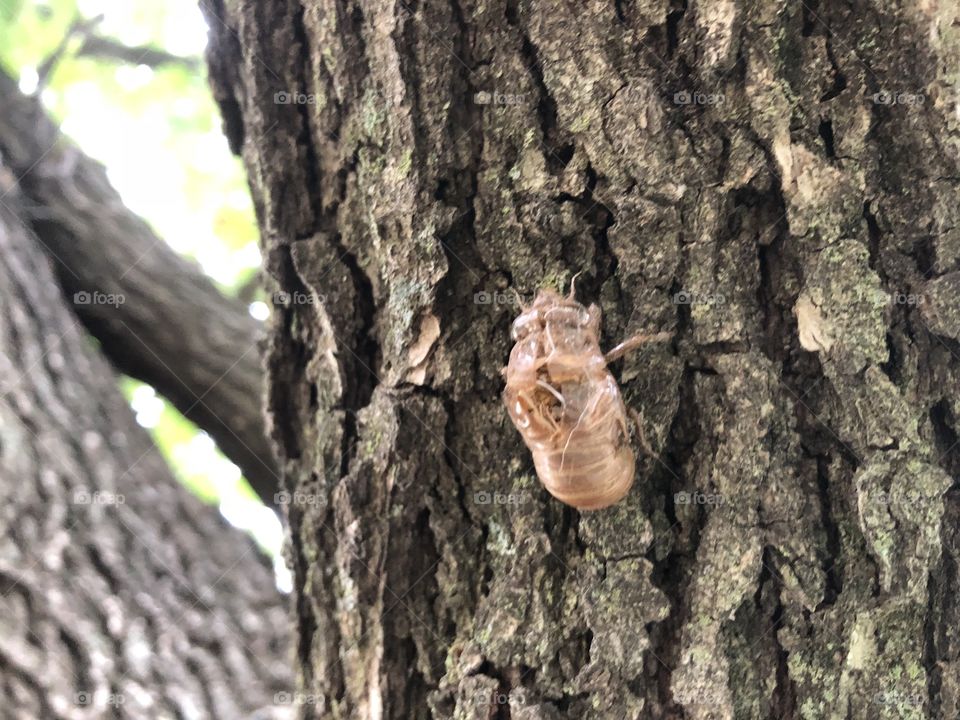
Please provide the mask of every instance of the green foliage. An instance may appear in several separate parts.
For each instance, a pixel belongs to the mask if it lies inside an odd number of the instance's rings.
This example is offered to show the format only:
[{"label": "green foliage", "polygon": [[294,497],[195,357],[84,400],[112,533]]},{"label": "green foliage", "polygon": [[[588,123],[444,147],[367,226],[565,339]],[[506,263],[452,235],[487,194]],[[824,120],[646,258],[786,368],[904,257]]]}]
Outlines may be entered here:
[{"label": "green foliage", "polygon": [[0,60],[5,70],[16,75],[21,68],[38,64],[39,60],[50,55],[65,37],[67,29],[78,13],[76,0],[50,0],[46,2],[30,2],[26,0],[11,0],[0,5]]},{"label": "green foliage", "polygon": [[208,91],[201,58],[206,29],[196,4],[190,0],[133,4],[116,0],[49,0],[4,4],[0,20],[0,64],[20,79],[23,90],[33,91],[39,70],[62,45],[75,21],[104,15],[91,32],[131,46],[160,48],[195,64],[168,64],[157,68],[77,55],[83,40],[79,35],[70,39],[40,91],[44,104],[85,151],[104,163],[128,205],[153,225],[155,230],[180,252],[197,260],[225,292],[234,292],[259,262],[256,225],[240,162],[230,154],[220,128],[220,118]]}]

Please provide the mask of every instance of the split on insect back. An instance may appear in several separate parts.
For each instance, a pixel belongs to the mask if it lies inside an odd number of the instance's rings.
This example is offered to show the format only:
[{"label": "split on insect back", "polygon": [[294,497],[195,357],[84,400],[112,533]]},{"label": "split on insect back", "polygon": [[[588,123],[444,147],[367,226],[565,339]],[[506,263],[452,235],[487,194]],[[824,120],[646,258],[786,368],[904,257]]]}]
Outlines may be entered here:
[{"label": "split on insect back", "polygon": [[599,346],[601,311],[595,304],[585,307],[575,300],[573,281],[567,298],[545,288],[539,291],[532,305],[524,308],[513,324],[512,333],[515,344],[504,372],[506,383],[503,399],[510,417],[532,454],[539,479],[556,499],[581,510],[595,510],[614,505],[626,495],[634,480],[635,457],[628,438],[627,412],[618,386],[607,364],[648,342],[669,340],[671,333],[633,336],[604,355]]}]

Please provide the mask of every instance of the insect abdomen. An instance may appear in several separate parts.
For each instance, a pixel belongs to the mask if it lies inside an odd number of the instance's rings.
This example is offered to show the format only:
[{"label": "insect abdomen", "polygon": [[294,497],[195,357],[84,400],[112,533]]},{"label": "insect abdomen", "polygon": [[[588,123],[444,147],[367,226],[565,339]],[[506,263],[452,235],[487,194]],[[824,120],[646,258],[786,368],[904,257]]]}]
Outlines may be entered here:
[{"label": "insect abdomen", "polygon": [[632,485],[635,466],[635,457],[629,446],[624,443],[618,449],[608,442],[599,442],[588,445],[580,444],[574,449],[557,448],[533,452],[534,463],[541,481],[550,493],[559,500],[582,510],[600,509],[614,504],[624,497]]},{"label": "insect abdomen", "polygon": [[525,428],[522,434],[533,457],[537,473],[544,485],[554,497],[581,510],[600,509],[616,503],[626,495],[633,483],[635,457],[628,443],[622,418],[625,412],[619,392],[611,376],[603,369],[601,378],[585,384],[593,392],[581,396],[572,388],[564,388],[568,414],[560,419],[558,430],[551,434],[533,417],[520,419]]}]

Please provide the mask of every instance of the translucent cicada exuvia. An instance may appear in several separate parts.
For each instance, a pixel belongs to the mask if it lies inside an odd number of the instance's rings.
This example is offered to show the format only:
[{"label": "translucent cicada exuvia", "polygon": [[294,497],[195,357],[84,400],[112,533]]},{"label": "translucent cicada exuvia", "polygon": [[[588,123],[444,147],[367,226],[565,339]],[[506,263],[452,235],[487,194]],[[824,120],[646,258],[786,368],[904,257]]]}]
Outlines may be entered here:
[{"label": "translucent cicada exuvia", "polygon": [[601,312],[595,304],[585,307],[576,301],[572,282],[570,295],[565,298],[550,290],[540,290],[532,305],[524,308],[513,324],[512,335],[515,342],[504,374],[506,382],[504,401],[510,417],[532,454],[539,478],[551,494],[562,502],[582,510],[600,509],[616,503],[624,497],[632,485],[635,471],[635,457],[628,439],[627,412],[617,384],[607,365],[645,342],[669,340],[670,333],[634,336],[604,355],[599,346]]}]

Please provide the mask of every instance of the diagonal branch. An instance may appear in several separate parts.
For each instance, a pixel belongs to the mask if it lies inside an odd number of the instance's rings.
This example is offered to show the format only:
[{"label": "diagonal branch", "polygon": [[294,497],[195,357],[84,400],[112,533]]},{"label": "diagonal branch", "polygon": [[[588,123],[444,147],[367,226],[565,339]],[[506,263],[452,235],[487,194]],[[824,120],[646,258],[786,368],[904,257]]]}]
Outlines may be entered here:
[{"label": "diagonal branch", "polygon": [[60,283],[88,331],[98,340],[104,353],[123,372],[150,384],[214,439],[226,456],[238,465],[262,499],[270,505],[279,486],[277,464],[266,438],[261,407],[262,372],[259,348],[260,326],[240,301],[223,296],[199,267],[176,254],[142,219],[127,209],[109,183],[104,168],[84,154],[63,136],[35,99],[22,95],[11,78],[0,72],[0,155],[17,176],[24,203],[31,203],[32,228],[54,262]]},{"label": "diagonal branch", "polygon": [[77,52],[78,55],[137,65],[144,65],[154,68],[165,66],[178,66],[193,70],[200,70],[200,58],[180,56],[170,53],[160,48],[149,46],[129,46],[113,39],[96,35],[87,35]]}]

